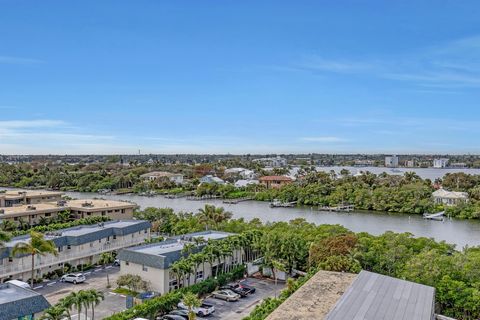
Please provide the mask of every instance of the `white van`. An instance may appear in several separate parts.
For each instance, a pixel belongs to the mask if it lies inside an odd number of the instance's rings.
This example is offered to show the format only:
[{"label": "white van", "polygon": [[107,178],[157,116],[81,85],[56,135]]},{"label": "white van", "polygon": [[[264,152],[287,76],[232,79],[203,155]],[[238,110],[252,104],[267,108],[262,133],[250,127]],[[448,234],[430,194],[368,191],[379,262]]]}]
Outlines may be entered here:
[{"label": "white van", "polygon": [[20,287],[28,289],[31,289],[30,285],[27,283],[22,281],[16,280],[8,280],[10,281],[6,281],[6,283],[12,284],[17,286]]}]

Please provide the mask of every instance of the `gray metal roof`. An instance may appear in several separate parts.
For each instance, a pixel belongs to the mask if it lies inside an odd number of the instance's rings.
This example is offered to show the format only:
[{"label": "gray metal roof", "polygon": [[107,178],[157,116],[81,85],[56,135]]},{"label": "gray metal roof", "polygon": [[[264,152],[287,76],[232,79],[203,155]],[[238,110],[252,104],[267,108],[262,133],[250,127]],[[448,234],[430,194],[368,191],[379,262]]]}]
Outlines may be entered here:
[{"label": "gray metal roof", "polygon": [[[203,237],[206,241],[210,239],[215,240],[226,238],[234,234],[225,232],[209,230],[210,231],[204,231],[177,236],[168,240],[156,243],[138,246],[136,247],[121,249],[117,257],[121,260],[139,264],[160,269],[166,269],[170,267],[170,265],[179,260],[183,255],[181,251],[186,243],[192,241],[193,238]],[[198,251],[205,245],[202,245],[194,249],[194,253]]]},{"label": "gray metal roof", "polygon": [[[100,224],[90,225],[84,225],[45,233],[45,239],[53,241],[57,247],[65,246],[69,245],[76,246],[87,243],[106,238],[113,235],[120,236],[131,234],[140,231],[145,230],[151,227],[150,222],[142,220],[124,220],[120,221],[111,221]],[[4,244],[4,248],[0,248],[0,259],[9,257],[12,249],[16,243],[29,241],[30,237],[28,234],[23,236],[16,237]]]},{"label": "gray metal roof", "polygon": [[378,320],[382,319],[397,320],[432,320],[434,316],[434,311],[435,289],[431,287],[378,274],[366,271],[362,271],[354,281],[345,293],[337,302],[335,306],[326,317],[327,320],[343,320],[347,319],[358,320]]},{"label": "gray metal roof", "polygon": [[38,313],[50,307],[50,305],[46,299],[40,294],[29,289],[19,287],[9,283],[0,284],[0,319],[9,320]]}]

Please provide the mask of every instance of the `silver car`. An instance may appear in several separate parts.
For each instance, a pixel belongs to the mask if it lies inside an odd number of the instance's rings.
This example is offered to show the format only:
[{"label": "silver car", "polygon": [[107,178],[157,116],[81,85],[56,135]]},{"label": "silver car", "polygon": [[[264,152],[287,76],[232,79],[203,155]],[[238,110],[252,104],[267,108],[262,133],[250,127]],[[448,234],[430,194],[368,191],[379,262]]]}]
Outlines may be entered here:
[{"label": "silver car", "polygon": [[69,282],[74,284],[81,283],[85,282],[85,277],[82,273],[78,273],[76,274],[67,274],[61,277],[61,281],[64,282]]},{"label": "silver car", "polygon": [[237,301],[240,299],[240,295],[228,289],[223,289],[225,290],[219,290],[212,293],[213,297],[218,299],[222,299],[228,301]]}]

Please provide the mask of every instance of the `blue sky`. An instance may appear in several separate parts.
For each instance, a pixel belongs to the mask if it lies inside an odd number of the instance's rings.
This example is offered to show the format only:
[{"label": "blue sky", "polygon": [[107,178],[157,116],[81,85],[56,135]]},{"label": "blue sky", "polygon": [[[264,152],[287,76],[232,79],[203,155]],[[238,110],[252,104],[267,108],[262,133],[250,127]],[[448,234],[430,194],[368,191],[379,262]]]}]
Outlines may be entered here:
[{"label": "blue sky", "polygon": [[480,1],[144,1],[48,1],[0,0],[0,154],[30,154],[137,153],[139,149],[144,153],[330,153],[480,153]]}]

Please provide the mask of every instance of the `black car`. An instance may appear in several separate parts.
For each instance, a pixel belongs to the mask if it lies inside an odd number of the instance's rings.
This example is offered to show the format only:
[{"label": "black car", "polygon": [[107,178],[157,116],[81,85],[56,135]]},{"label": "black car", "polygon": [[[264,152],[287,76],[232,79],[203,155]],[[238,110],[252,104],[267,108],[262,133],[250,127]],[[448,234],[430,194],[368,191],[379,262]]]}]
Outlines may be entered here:
[{"label": "black car", "polygon": [[243,281],[238,282],[239,285],[243,288],[249,290],[250,295],[251,294],[255,293],[256,290],[255,287],[252,286],[247,284],[245,280]]},{"label": "black car", "polygon": [[188,314],[188,310],[178,309],[179,310],[174,310],[169,313],[168,315],[174,315],[184,317],[182,318],[187,319],[189,318]]},{"label": "black car", "polygon": [[244,297],[255,292],[255,288],[238,283],[233,283],[235,284],[228,284],[220,288],[221,289],[228,289],[238,294],[242,297]]}]

